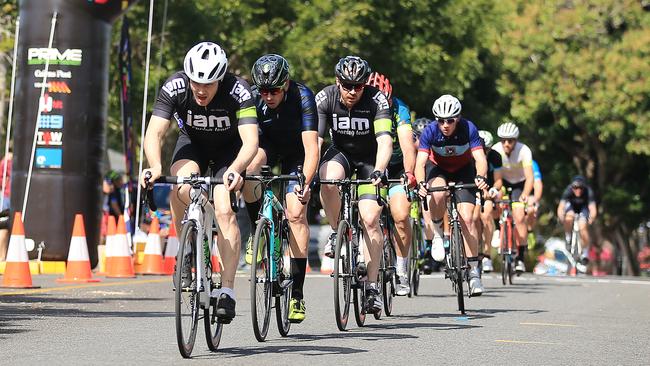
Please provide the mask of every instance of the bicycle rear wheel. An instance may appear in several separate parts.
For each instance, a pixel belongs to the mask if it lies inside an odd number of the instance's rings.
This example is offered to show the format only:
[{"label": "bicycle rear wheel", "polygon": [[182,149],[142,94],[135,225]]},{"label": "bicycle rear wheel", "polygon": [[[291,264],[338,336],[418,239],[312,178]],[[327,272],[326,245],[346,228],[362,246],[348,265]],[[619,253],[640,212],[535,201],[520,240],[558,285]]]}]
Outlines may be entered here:
[{"label": "bicycle rear wheel", "polygon": [[511,254],[509,254],[507,260],[507,261],[508,281],[511,286],[513,283],[513,278],[515,275],[515,270],[513,264],[513,258]]},{"label": "bicycle rear wheel", "polygon": [[365,323],[366,316],[365,305],[366,301],[365,292],[364,294],[365,289],[363,288],[357,288],[353,290],[353,298],[355,319],[356,323],[359,327],[363,327]]},{"label": "bicycle rear wheel", "polygon": [[199,295],[197,287],[197,283],[196,270],[197,266],[195,253],[197,246],[197,229],[195,221],[190,220],[184,223],[182,227],[180,239],[180,248],[177,255],[176,271],[174,275],[175,279],[175,320],[177,340],[180,353],[185,358],[189,358],[194,346],[199,315]]},{"label": "bicycle rear wheel", "polygon": [[[271,222],[266,218],[261,218],[258,223],[253,241],[253,258],[251,268],[250,289],[252,321],[254,334],[256,339],[260,342],[264,341],[267,335],[270,321],[272,293],[272,282],[270,270],[270,261],[269,248],[271,241]],[[257,261],[257,256],[261,256],[261,260]]]},{"label": "bicycle rear wheel", "polygon": [[281,266],[278,270],[280,274],[280,279],[279,294],[275,297],[276,319],[278,330],[281,336],[284,337],[288,336],[291,324],[288,318],[290,301],[292,296],[291,265],[287,221],[286,219],[282,221],[282,227],[280,228],[282,244],[281,249],[282,257],[280,261]]},{"label": "bicycle rear wheel", "polygon": [[346,330],[346,327],[348,322],[352,291],[352,280],[351,257],[352,253],[351,242],[351,230],[348,222],[342,219],[338,225],[335,247],[334,270],[332,274],[334,282],[334,304],[336,321],[338,329],[342,331]]},{"label": "bicycle rear wheel", "polygon": [[455,281],[455,289],[457,297],[458,309],[462,314],[465,314],[463,284],[464,279],[463,272],[463,252],[461,246],[464,245],[461,233],[461,229],[458,222],[454,222],[452,228],[452,235],[451,252],[453,268],[453,278]]},{"label": "bicycle rear wheel", "polygon": [[395,254],[389,237],[386,240],[384,244],[382,269],[384,269],[381,274],[382,276],[382,291],[384,310],[386,316],[392,316],[393,298],[395,295]]}]

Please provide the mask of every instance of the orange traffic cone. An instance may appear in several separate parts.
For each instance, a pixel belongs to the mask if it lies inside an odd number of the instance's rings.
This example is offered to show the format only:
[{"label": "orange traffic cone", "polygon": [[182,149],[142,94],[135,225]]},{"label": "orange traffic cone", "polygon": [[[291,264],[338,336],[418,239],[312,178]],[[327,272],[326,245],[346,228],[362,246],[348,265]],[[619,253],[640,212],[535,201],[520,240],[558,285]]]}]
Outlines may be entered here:
[{"label": "orange traffic cone", "polygon": [[103,257],[100,258],[100,271],[96,274],[102,275],[106,275],[106,259],[108,256],[109,250],[112,250],[113,246],[112,242],[113,242],[116,232],[116,223],[114,215],[108,215],[106,238],[105,242],[105,246]]},{"label": "orange traffic cone", "polygon": [[15,212],[12,231],[8,247],[7,258],[2,287],[15,288],[38,288],[41,286],[33,286],[29,265],[28,255],[25,244],[25,239],[24,226],[22,220],[22,214],[19,212]]},{"label": "orange traffic cone", "polygon": [[151,228],[148,235],[144,253],[144,258],[141,270],[137,273],[144,274],[149,274],[160,275],[165,274],[163,267],[163,260],[160,236],[160,226],[158,217],[154,217],[151,224]]},{"label": "orange traffic cone", "polygon": [[106,248],[106,277],[111,277],[130,278],[135,277],[133,259],[130,252],[126,231],[124,219],[122,215],[119,215],[116,233],[111,241],[111,246]]},{"label": "orange traffic cone", "polygon": [[217,243],[218,241],[219,236],[215,234],[213,242],[213,247],[211,252],[211,256],[212,272],[215,273],[220,273],[221,271],[220,257]]},{"label": "orange traffic cone", "polygon": [[57,279],[57,282],[99,282],[101,279],[92,278],[91,268],[90,264],[87,244],[83,219],[82,214],[76,214],[74,222],[72,235],[69,250],[64,278]]},{"label": "orange traffic cone", "polygon": [[169,275],[173,274],[176,262],[176,258],[179,246],[179,240],[178,240],[174,222],[172,220],[170,227],[166,245],[163,263],[163,269],[164,273]]}]

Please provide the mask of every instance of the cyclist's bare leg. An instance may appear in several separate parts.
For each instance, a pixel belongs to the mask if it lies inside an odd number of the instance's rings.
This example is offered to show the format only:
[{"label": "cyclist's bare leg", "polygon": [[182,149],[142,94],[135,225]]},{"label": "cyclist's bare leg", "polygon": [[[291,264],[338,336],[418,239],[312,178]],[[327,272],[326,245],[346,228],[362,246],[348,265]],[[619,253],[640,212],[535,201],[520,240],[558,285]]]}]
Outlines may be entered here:
[{"label": "cyclist's bare leg", "polygon": [[222,282],[222,287],[234,289],[234,280],[240,255],[240,245],[241,243],[240,232],[236,217],[230,205],[230,192],[225,189],[224,185],[216,185],[214,190],[215,214],[220,233],[218,244],[219,251],[223,263]]},{"label": "cyclist's bare leg", "polygon": [[483,254],[489,254],[491,250],[491,242],[493,233],[495,229],[494,225],[493,214],[494,209],[493,202],[489,200],[485,200],[483,207],[483,211],[481,214],[482,229],[483,247]]},{"label": "cyclist's bare leg", "polygon": [[[340,193],[338,187],[335,185],[324,184],[320,186],[320,192],[321,202],[332,230],[336,230],[338,223],[341,202],[340,201]],[[320,167],[319,172],[321,179],[341,179],[345,178],[345,171],[343,166],[339,163],[335,161],[327,161]]]},{"label": "cyclist's bare leg", "polygon": [[[177,230],[180,235],[181,226],[181,222],[183,218],[185,210],[190,202],[189,193],[191,187],[188,185],[174,185],[170,194],[170,202],[173,219]],[[193,173],[200,173],[200,169],[197,163],[191,160],[183,159],[175,162],[170,169],[170,174],[173,176],[189,176]]]},{"label": "cyclist's bare leg", "polygon": [[583,251],[589,247],[589,239],[590,241],[588,226],[587,221],[584,217],[580,217],[579,220],[579,228],[580,236],[582,241]]},{"label": "cyclist's bare leg", "polygon": [[473,203],[461,202],[458,205],[458,209],[460,216],[460,221],[461,227],[465,241],[465,249],[467,258],[473,257],[477,257],[479,252],[478,247],[478,228],[475,220],[474,219],[474,212],[475,206]]},{"label": "cyclist's bare leg", "polygon": [[295,193],[288,193],[286,196],[287,214],[290,230],[290,249],[292,258],[307,258],[307,254],[309,238],[309,228],[306,215],[307,211],[307,204],[303,205],[298,199]]},{"label": "cyclist's bare leg", "polygon": [[517,242],[519,246],[524,246],[527,242],[527,236],[528,230],[525,221],[525,210],[523,204],[516,204],[518,205],[513,204],[513,216],[515,224],[515,227],[517,235]]},{"label": "cyclist's bare leg", "polygon": [[564,221],[563,224],[565,233],[565,237],[568,238],[567,243],[567,245],[570,245],[569,241],[570,241],[571,234],[573,229],[573,221],[575,217],[574,213],[571,209],[565,213]]},{"label": "cyclist's bare leg", "polygon": [[424,210],[424,207],[422,210],[422,214],[424,221],[424,231],[423,229],[425,240],[432,240],[433,238],[433,224],[430,210]]},{"label": "cyclist's bare leg", "polygon": [[366,247],[364,251],[367,268],[368,277],[371,283],[376,282],[379,270],[380,259],[383,251],[383,239],[379,223],[379,219],[381,212],[381,208],[374,199],[361,199],[358,204],[359,208],[359,212],[364,229],[364,239]]},{"label": "cyclist's bare leg", "polygon": [[[433,192],[430,196],[429,204],[429,208],[432,220],[439,220],[443,219],[446,207],[447,192]],[[447,183],[443,178],[437,177],[429,181],[429,187],[436,187],[443,186]]]},{"label": "cyclist's bare leg", "polygon": [[411,227],[409,219],[410,217],[410,203],[407,199],[406,195],[402,193],[398,193],[391,196],[389,202],[391,215],[393,219],[397,233],[395,237],[396,241],[396,254],[400,257],[408,257],[411,240]]},{"label": "cyclist's bare leg", "polygon": [[[244,186],[242,190],[242,194],[245,202],[253,202],[258,200],[262,197],[261,186],[260,182],[252,181],[245,181]],[[267,160],[266,152],[259,147],[257,153],[252,161],[246,169],[247,176],[248,175],[260,174],[261,166],[266,164]]]}]

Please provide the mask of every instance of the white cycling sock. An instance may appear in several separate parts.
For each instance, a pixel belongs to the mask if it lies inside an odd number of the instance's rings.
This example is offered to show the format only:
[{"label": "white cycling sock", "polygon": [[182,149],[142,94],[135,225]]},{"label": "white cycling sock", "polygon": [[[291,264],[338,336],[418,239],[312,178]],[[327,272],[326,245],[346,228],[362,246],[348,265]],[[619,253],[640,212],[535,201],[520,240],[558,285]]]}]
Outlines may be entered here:
[{"label": "white cycling sock", "polygon": [[406,274],[407,270],[408,257],[403,257],[397,256],[396,259],[396,270],[398,275],[402,275]]},{"label": "white cycling sock", "polygon": [[226,294],[232,298],[233,299],[235,299],[235,294],[233,289],[231,288],[222,287],[220,290],[220,294]]},{"label": "white cycling sock", "polygon": [[444,236],[443,227],[443,220],[442,218],[437,220],[432,220],[433,224],[434,234],[434,236],[441,238]]}]

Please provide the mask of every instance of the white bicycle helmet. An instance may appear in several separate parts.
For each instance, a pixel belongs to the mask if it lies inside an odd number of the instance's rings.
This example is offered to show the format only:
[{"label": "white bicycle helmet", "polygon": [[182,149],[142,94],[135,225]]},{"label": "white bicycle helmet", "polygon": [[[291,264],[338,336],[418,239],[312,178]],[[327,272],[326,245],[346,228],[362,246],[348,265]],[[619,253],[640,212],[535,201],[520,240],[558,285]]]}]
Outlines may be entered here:
[{"label": "white bicycle helmet", "polygon": [[482,138],[487,148],[491,148],[493,144],[494,140],[493,136],[489,131],[483,130],[479,130],[478,133],[480,137],[481,138]]},{"label": "white bicycle helmet", "polygon": [[498,137],[506,139],[518,139],[519,135],[519,130],[517,126],[513,123],[511,122],[507,122],[502,124],[498,127],[497,133]]},{"label": "white bicycle helmet", "polygon": [[433,104],[432,111],[435,117],[440,118],[448,118],[457,117],[461,112],[462,107],[460,101],[455,97],[451,95],[445,94],[438,98]]},{"label": "white bicycle helmet", "polygon": [[201,42],[190,49],[187,53],[184,60],[184,71],[191,80],[198,83],[206,84],[222,80],[226,72],[228,65],[228,61],[225,53],[219,45],[211,42]]}]

